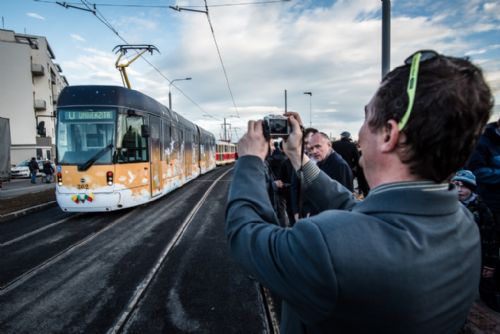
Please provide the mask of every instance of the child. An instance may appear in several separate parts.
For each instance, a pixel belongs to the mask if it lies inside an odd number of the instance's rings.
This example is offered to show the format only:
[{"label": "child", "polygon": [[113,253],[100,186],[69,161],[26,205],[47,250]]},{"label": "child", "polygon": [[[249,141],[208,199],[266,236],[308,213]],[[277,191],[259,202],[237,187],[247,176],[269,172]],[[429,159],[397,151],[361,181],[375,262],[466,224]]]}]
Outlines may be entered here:
[{"label": "child", "polygon": [[490,210],[475,192],[476,188],[476,179],[474,174],[468,170],[459,170],[451,181],[457,188],[459,201],[470,210],[480,231],[482,256],[482,267],[480,287],[481,298],[495,311],[500,311],[500,305],[497,301],[497,292],[495,275],[495,271],[498,261],[498,246],[496,238],[496,234],[495,221]]}]

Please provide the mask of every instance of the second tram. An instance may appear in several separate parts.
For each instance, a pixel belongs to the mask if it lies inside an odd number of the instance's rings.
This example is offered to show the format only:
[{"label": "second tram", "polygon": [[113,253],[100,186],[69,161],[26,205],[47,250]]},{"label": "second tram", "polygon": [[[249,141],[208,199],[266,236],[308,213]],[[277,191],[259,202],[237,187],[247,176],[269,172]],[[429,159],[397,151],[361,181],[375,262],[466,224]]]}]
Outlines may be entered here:
[{"label": "second tram", "polygon": [[236,145],[232,143],[224,141],[217,141],[216,144],[216,165],[223,165],[227,164],[234,163],[237,158]]}]

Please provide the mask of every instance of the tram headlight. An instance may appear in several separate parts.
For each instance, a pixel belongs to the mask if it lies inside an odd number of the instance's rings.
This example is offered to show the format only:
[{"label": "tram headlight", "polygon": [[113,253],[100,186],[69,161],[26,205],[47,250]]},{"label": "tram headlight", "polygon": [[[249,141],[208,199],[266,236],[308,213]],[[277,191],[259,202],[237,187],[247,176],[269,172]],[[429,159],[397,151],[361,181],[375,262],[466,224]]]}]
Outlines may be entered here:
[{"label": "tram headlight", "polygon": [[112,171],[108,171],[106,174],[107,184],[111,186],[112,184],[113,186],[113,173]]},{"label": "tram headlight", "polygon": [[57,181],[59,186],[62,186],[62,174],[63,173],[59,172],[57,174]]}]

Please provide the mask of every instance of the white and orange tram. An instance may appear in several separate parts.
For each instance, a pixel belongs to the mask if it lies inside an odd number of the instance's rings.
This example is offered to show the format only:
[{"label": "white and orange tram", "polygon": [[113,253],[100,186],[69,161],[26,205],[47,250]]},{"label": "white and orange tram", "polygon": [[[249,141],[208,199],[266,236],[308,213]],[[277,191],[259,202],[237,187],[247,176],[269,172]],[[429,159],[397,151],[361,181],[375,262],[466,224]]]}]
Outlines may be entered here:
[{"label": "white and orange tram", "polygon": [[234,163],[237,158],[236,145],[227,141],[217,141],[216,144],[216,150],[215,157],[216,165],[220,166],[221,165],[229,164]]},{"label": "white and orange tram", "polygon": [[68,86],[61,93],[58,100],[56,138],[57,166],[56,200],[59,205],[64,211],[84,212],[95,211],[111,211],[147,203],[160,197],[202,174],[215,168],[215,137],[211,134],[149,97],[137,91],[117,86]]}]

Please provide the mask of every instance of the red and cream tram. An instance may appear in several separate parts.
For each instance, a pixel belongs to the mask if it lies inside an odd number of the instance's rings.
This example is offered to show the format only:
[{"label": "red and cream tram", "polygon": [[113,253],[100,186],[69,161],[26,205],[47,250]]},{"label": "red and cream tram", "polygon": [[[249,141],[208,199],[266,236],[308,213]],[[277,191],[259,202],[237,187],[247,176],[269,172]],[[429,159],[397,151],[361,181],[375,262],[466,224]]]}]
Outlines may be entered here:
[{"label": "red and cream tram", "polygon": [[232,143],[225,141],[217,141],[216,144],[216,165],[223,165],[227,164],[234,163],[237,158],[236,145]]}]

